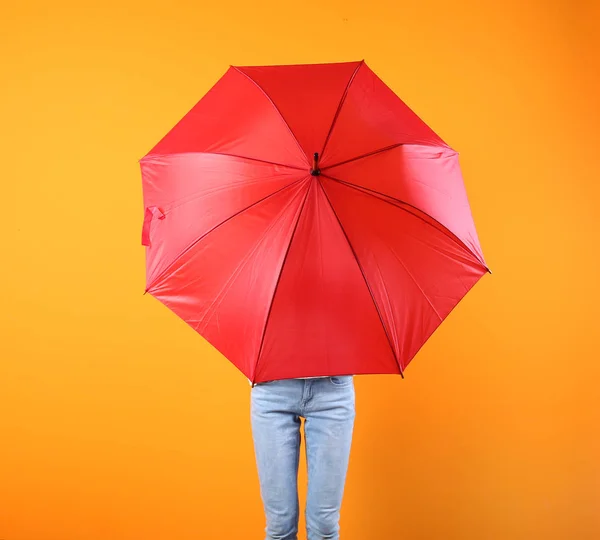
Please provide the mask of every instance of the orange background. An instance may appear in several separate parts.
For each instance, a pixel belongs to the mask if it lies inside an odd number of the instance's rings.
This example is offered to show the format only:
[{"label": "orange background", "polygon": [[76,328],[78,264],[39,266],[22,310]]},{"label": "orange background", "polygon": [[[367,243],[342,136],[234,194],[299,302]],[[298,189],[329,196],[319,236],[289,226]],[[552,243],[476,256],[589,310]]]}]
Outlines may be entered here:
[{"label": "orange background", "polygon": [[262,539],[264,525],[249,424],[249,385],[241,373],[144,289],[144,250],[140,243],[143,212],[138,161],[210,87],[230,65],[364,60],[460,154],[465,181],[486,259],[492,269],[452,313],[409,366],[405,380],[391,376],[357,377],[356,429],[341,521],[343,539],[468,540],[583,540],[600,538],[600,367],[598,347],[600,170],[598,156],[600,11],[596,1],[421,2],[392,0],[305,2],[219,0],[215,2],[22,2],[3,7],[0,32],[2,151],[0,363],[0,537],[4,540],[121,540]]}]

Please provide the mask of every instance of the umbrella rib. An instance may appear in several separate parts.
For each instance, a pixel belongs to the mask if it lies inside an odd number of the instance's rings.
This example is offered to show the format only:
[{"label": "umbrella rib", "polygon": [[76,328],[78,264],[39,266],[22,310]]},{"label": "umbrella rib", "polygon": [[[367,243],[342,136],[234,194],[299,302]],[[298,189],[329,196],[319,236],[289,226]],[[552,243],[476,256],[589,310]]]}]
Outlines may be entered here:
[{"label": "umbrella rib", "polygon": [[189,152],[178,152],[166,154],[149,154],[138,161],[143,162],[146,158],[150,159],[156,157],[166,157],[189,154],[193,154],[212,155],[228,157],[244,160],[257,162],[297,170],[307,170],[304,168],[298,167],[286,164],[245,156],[227,153],[218,152],[196,151]]},{"label": "umbrella rib", "polygon": [[355,78],[359,70],[362,66],[364,64],[364,60],[362,60],[355,69],[350,78],[343,93],[339,104],[335,114],[331,125],[327,135],[321,152],[321,156],[323,156],[327,145],[329,141],[343,105],[345,101],[351,85]]},{"label": "umbrella rib", "polygon": [[[365,187],[354,184],[325,174],[320,175],[324,177],[348,187],[374,197],[382,201],[392,205],[414,216],[430,226],[435,228],[450,238],[471,256],[489,272],[491,273],[490,269],[465,245],[463,241],[459,238],[440,222],[430,215],[411,204],[396,198]],[[427,220],[422,217],[422,214],[438,225],[437,227]],[[414,209],[416,212],[409,210],[409,208]]]},{"label": "umbrella rib", "polygon": [[197,244],[217,229],[237,216],[245,212],[251,208],[261,203],[286,189],[290,188],[299,183],[306,180],[308,176],[305,176],[271,193],[233,214],[223,221],[214,226],[194,241],[180,253],[175,258],[146,288],[144,294],[145,294],[165,276],[174,265],[180,259]]},{"label": "umbrella rib", "polygon": [[[397,148],[401,146],[410,145],[414,143],[397,143],[392,145],[363,154],[334,164],[325,166],[321,168],[322,171],[343,165],[366,158],[375,155]],[[454,156],[456,153],[451,148],[447,147],[442,147],[438,145],[434,145],[422,143],[418,143],[422,146],[425,146],[433,148],[439,148],[440,150],[444,150],[449,149],[454,152]]]},{"label": "umbrella rib", "polygon": [[264,328],[262,335],[256,362],[254,368],[254,373],[252,377],[252,386],[254,388],[257,369],[262,353],[268,325],[270,319],[275,297],[279,286],[287,258],[291,248],[307,199],[311,189],[309,186],[298,215],[287,249],[282,262],[268,310]]},{"label": "umbrella rib", "polygon": [[269,101],[277,112],[288,129],[293,139],[296,143],[302,155],[306,159],[308,166],[308,159],[303,149],[287,121],[281,112],[272,99],[262,87],[253,79],[247,74],[237,67],[233,66],[232,67],[244,76],[256,86],[263,94]]},{"label": "umbrella rib", "polygon": [[362,159],[381,153],[387,151],[391,150],[404,145],[408,143],[397,143],[392,145],[363,154],[356,157],[345,160],[334,164],[321,167],[321,171],[332,168],[336,167]]},{"label": "umbrella rib", "polygon": [[352,252],[353,256],[362,275],[371,298],[391,349],[392,354],[398,366],[402,378],[404,378],[403,370],[400,362],[397,356],[393,343],[383,319],[380,309],[376,301],[370,285],[367,279],[365,272],[347,233],[325,189],[320,181],[319,184],[332,211],[336,218],[341,230],[345,237]]}]

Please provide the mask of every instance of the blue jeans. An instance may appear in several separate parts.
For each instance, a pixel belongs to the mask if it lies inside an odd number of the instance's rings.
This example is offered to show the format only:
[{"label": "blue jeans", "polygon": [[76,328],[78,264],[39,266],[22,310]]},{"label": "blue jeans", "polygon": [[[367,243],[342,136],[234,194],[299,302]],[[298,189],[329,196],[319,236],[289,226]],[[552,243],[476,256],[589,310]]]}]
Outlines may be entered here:
[{"label": "blue jeans", "polygon": [[351,445],[355,414],[355,393],[353,375],[341,376],[310,379],[285,379],[256,384],[251,390],[251,422],[261,495],[266,517],[266,540],[297,540],[299,513],[297,482],[301,435],[300,430],[300,416],[305,418],[304,429],[308,479],[306,511],[307,540],[338,540],[340,512]]}]

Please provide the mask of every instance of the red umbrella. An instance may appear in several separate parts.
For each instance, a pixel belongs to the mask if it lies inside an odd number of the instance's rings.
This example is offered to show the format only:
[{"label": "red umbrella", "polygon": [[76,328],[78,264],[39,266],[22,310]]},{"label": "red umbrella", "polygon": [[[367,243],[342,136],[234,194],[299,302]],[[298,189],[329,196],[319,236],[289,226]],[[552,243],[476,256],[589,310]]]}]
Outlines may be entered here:
[{"label": "red umbrella", "polygon": [[259,67],[232,67],[171,131],[141,160],[145,213],[142,242],[146,247],[146,291],[166,305],[221,352],[254,383],[285,378],[351,374],[402,373],[416,353],[454,307],[488,269],[483,257],[460,171],[458,155],[362,62]]}]

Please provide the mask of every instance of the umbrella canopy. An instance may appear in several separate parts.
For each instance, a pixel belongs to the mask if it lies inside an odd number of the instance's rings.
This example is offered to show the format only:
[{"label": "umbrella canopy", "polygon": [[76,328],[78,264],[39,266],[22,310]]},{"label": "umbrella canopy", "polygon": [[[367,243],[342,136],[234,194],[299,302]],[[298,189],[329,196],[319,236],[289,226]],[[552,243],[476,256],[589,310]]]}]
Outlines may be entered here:
[{"label": "umbrella canopy", "polygon": [[283,378],[352,374],[383,373],[400,374],[443,320],[488,269],[481,251],[459,165],[458,155],[362,62],[328,64],[230,68],[220,80],[141,161],[145,215],[141,241],[146,247],[146,290],[202,335],[254,383]]}]

